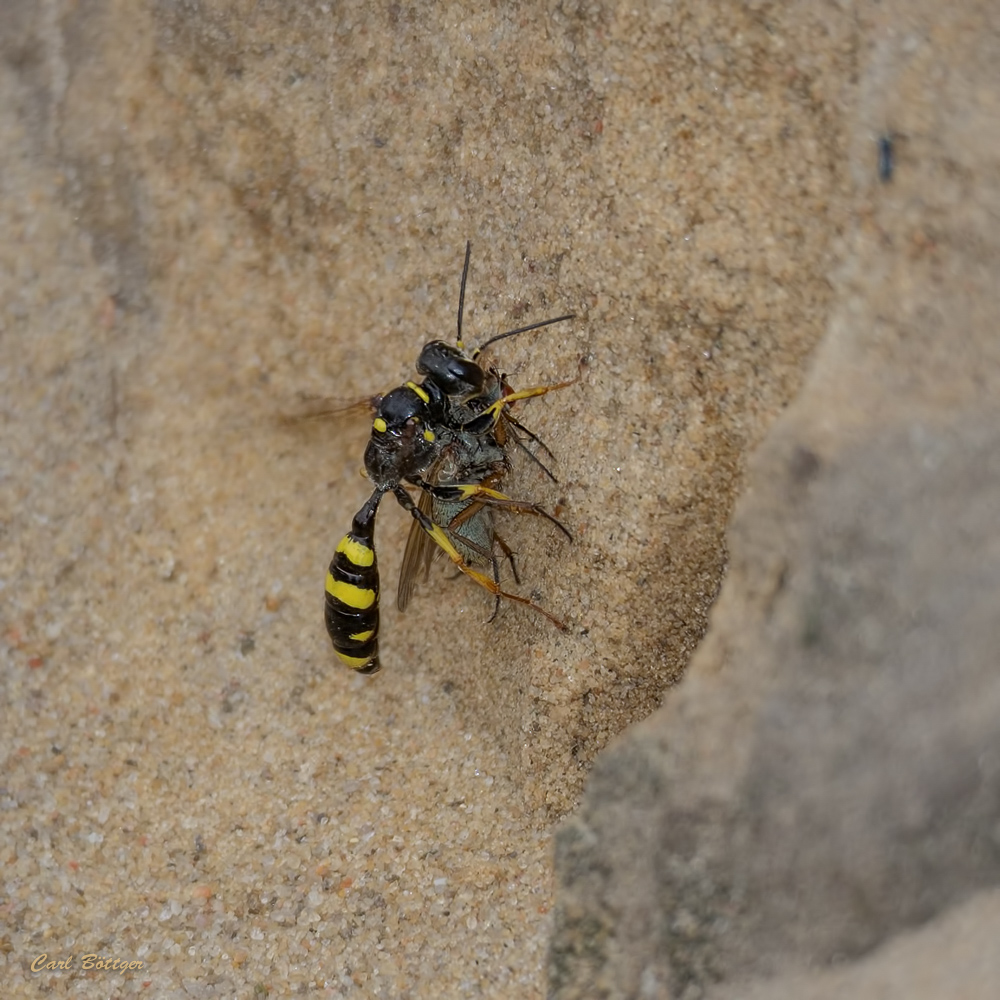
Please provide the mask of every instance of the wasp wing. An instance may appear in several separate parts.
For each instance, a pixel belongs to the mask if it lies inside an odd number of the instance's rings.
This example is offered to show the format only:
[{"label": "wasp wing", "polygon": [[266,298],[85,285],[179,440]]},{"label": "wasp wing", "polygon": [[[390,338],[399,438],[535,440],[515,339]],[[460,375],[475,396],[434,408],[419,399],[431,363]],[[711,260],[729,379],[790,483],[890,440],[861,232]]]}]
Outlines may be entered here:
[{"label": "wasp wing", "polygon": [[[405,611],[415,590],[417,577],[422,569],[426,581],[432,560],[439,548],[429,535],[415,519],[411,526],[403,556],[397,592],[397,607],[400,612]],[[430,518],[432,514],[432,499],[429,493],[421,491],[418,501],[418,509]]]},{"label": "wasp wing", "polygon": [[362,416],[366,414],[370,417],[376,412],[382,396],[376,395],[348,401],[329,397],[302,396],[289,412],[281,413],[280,418],[283,423],[292,425],[308,422],[317,422]]}]

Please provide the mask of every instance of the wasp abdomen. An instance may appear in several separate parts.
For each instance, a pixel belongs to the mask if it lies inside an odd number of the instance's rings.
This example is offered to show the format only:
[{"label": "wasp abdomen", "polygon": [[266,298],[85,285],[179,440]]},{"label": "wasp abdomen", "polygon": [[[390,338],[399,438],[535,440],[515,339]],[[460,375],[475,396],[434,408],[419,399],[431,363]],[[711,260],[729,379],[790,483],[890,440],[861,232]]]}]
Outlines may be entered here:
[{"label": "wasp abdomen", "polygon": [[326,626],[337,655],[346,665],[362,673],[369,674],[378,671],[379,577],[374,547],[374,508],[369,501],[355,517],[352,529],[338,544],[326,578],[325,613]]}]

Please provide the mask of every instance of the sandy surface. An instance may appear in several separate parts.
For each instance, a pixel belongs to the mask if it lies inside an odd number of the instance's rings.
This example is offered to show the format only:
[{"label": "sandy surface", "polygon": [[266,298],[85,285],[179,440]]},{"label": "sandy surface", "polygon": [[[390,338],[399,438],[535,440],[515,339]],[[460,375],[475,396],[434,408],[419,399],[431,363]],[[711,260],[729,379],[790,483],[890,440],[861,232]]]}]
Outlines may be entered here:
[{"label": "sandy surface", "polygon": [[[84,954],[144,963],[127,981],[149,997],[173,995],[249,995],[256,986],[398,996],[414,983],[439,983],[442,994],[529,995],[538,987],[550,894],[546,833],[533,826],[505,783],[506,762],[481,732],[462,722],[437,682],[424,671],[397,669],[379,686],[331,671],[320,618],[320,573],[327,546],[323,475],[314,472],[296,486],[312,511],[313,559],[279,541],[301,530],[301,510],[281,510],[249,528],[255,483],[284,476],[261,457],[252,431],[217,428],[204,414],[206,382],[188,392],[183,354],[167,352],[143,385],[116,373],[150,346],[121,324],[105,278],[68,213],[57,208],[62,177],[28,157],[18,125],[4,108],[5,157],[0,222],[4,234],[3,638],[2,821],[3,906],[0,910],[4,995],[70,989],[75,997],[119,995],[121,975],[84,970]],[[26,967],[43,953],[76,971],[34,974]],[[457,939],[468,944],[447,954],[428,942]]]},{"label": "sandy surface", "polygon": [[[751,12],[615,8],[518,15],[443,5],[418,26],[401,9],[352,6],[288,14],[230,3],[142,12],[129,4],[57,5],[12,4],[0,80],[0,376],[2,380],[0,716],[0,975],[7,995],[247,996],[302,991],[328,995],[539,997],[552,898],[549,826],[575,802],[593,756],[627,723],[652,711],[702,635],[726,560],[721,538],[749,449],[794,392],[824,319],[843,173],[836,111],[852,54],[849,19],[820,10],[765,23]],[[368,681],[336,667],[322,625],[322,580],[333,547],[367,493],[359,473],[365,426],[286,428],[276,418],[303,392],[349,399],[399,384],[426,338],[451,335],[464,240],[475,242],[467,315],[468,340],[571,309],[581,318],[532,341],[510,342],[499,359],[517,386],[572,376],[587,359],[580,385],[531,404],[530,424],[558,453],[559,486],[519,468],[510,489],[562,510],[576,543],[521,521],[509,527],[529,593],[571,624],[563,636],[528,611],[506,608],[488,628],[489,599],[442,571],[403,618],[385,601],[382,675]],[[408,524],[387,504],[378,539],[385,591],[391,595]],[[144,965],[122,976],[80,967],[85,953]],[[71,968],[31,971],[39,954]],[[829,49],[810,54],[819,21]]]}]

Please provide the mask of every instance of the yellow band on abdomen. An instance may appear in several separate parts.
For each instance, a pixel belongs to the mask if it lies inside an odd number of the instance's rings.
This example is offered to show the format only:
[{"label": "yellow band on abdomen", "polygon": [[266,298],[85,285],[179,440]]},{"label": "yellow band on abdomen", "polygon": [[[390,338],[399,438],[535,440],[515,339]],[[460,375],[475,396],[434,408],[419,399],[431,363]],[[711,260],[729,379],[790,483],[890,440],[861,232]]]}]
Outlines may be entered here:
[{"label": "yellow band on abdomen", "polygon": [[360,587],[341,581],[335,580],[328,571],[326,583],[326,592],[334,599],[347,606],[360,610],[364,610],[372,606],[376,600],[375,590]]},{"label": "yellow band on abdomen", "polygon": [[337,547],[336,551],[343,554],[354,565],[360,567],[369,567],[373,565],[375,557],[373,549],[369,546],[352,538],[348,535],[343,538]]}]

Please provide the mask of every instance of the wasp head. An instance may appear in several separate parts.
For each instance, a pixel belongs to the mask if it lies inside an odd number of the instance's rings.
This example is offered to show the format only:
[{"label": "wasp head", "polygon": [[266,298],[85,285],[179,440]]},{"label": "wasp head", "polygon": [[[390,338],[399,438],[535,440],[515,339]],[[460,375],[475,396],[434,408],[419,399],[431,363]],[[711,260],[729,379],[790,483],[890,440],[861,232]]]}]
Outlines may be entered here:
[{"label": "wasp head", "polygon": [[409,476],[417,475],[428,468],[440,448],[426,392],[411,383],[389,391],[379,402],[364,460],[367,473],[374,484],[384,489],[391,489]]},{"label": "wasp head", "polygon": [[456,398],[461,402],[482,393],[485,382],[485,374],[482,368],[457,348],[442,341],[431,341],[424,346],[417,361],[417,371],[426,377],[426,381],[434,384],[448,397]]}]

